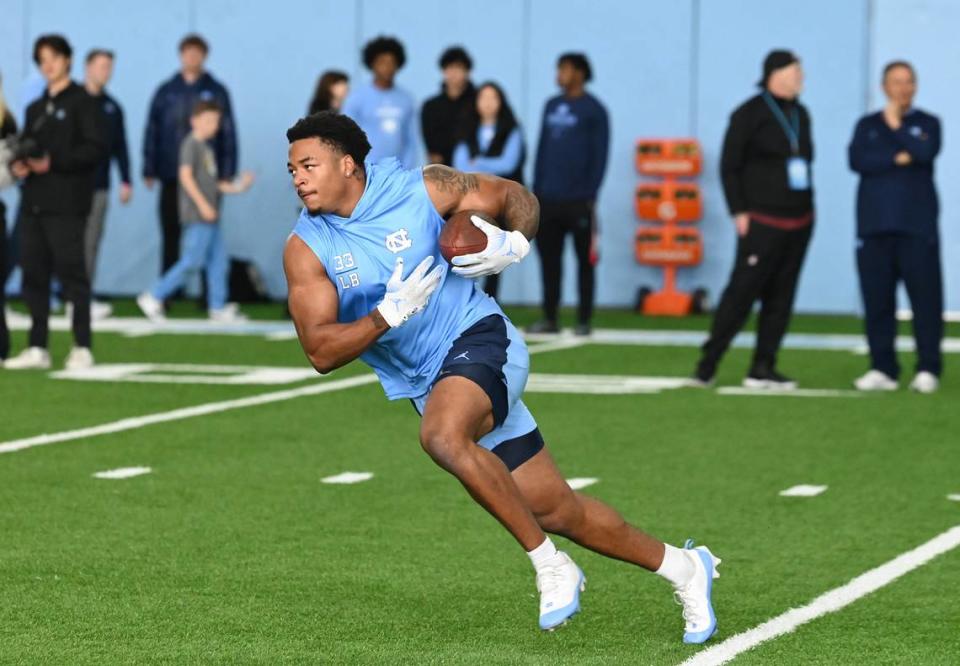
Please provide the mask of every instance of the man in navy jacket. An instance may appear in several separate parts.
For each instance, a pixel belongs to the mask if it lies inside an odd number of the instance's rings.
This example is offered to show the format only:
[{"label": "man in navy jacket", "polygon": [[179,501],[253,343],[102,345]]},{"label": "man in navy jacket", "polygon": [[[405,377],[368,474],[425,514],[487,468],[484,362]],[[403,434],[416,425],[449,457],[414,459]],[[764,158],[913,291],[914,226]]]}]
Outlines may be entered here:
[{"label": "man in navy jacket", "polygon": [[534,171],[533,190],[541,203],[541,222],[537,237],[537,247],[540,255],[544,293],[544,319],[528,327],[529,332],[559,332],[558,311],[560,299],[563,250],[566,234],[572,234],[578,263],[579,301],[575,331],[579,335],[589,335],[594,301],[594,271],[597,257],[595,243],[595,204],[606,167],[609,144],[609,123],[607,111],[599,101],[584,89],[593,76],[588,58],[582,53],[566,53],[560,56],[557,65],[557,82],[563,93],[548,100],[545,105]]},{"label": "man in navy jacket", "polygon": [[856,127],[849,151],[850,167],[861,176],[857,199],[858,237],[857,261],[865,312],[865,324],[871,359],[871,369],[854,383],[860,390],[896,390],[899,371],[895,352],[896,322],[896,289],[899,281],[903,281],[911,302],[918,359],[915,377],[909,388],[925,393],[937,391],[942,368],[941,345],[943,334],[943,295],[938,228],[939,203],[933,179],[933,164],[942,144],[939,118],[912,107],[912,101],[916,91],[915,72],[909,63],[897,61],[886,65],[883,75],[883,88],[888,100],[884,110],[862,117]]},{"label": "man in navy jacket", "polygon": [[179,260],[180,224],[178,209],[178,182],[179,148],[190,127],[189,120],[194,106],[199,100],[215,101],[222,111],[220,127],[213,143],[220,180],[230,182],[237,174],[237,143],[230,99],[227,89],[203,68],[209,49],[206,41],[198,35],[188,35],[179,44],[181,70],[158,88],[153,97],[145,130],[143,148],[143,177],[148,188],[152,188],[154,181],[159,180],[161,184],[159,208],[163,242],[162,273]]}]

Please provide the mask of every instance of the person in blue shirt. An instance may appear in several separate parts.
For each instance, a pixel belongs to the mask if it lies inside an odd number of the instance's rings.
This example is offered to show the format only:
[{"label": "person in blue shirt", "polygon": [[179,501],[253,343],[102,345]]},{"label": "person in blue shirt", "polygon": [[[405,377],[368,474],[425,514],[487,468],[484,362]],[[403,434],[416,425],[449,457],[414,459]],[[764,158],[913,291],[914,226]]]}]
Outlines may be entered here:
[{"label": "person in blue shirt", "polygon": [[544,319],[528,328],[529,332],[559,332],[558,313],[561,290],[563,248],[567,234],[572,234],[578,263],[579,301],[575,334],[582,335],[590,334],[594,297],[594,276],[597,257],[595,208],[598,193],[606,167],[609,143],[609,124],[607,111],[599,101],[585,90],[585,86],[592,78],[592,70],[586,55],[579,53],[567,53],[560,56],[557,66],[557,82],[564,92],[546,102],[535,164],[533,190],[541,202],[543,223],[537,238],[537,246],[541,260],[544,294]]},{"label": "person in blue shirt", "polygon": [[[283,251],[289,306],[302,347],[312,366],[324,374],[359,358],[374,369],[389,399],[410,399],[420,416],[420,444],[437,464],[457,478],[476,502],[493,515],[528,553],[535,570],[540,599],[540,628],[550,631],[576,614],[585,581],[582,571],[565,553],[559,552],[544,532],[560,534],[594,551],[653,570],[672,583],[685,611],[685,642],[704,642],[716,631],[716,621],[709,599],[718,561],[706,547],[679,549],[665,544],[627,524],[618,513],[598,500],[573,492],[552,460],[536,423],[521,398],[529,369],[529,354],[521,336],[493,299],[483,294],[472,279],[497,273],[525,258],[539,223],[538,199],[516,182],[485,174],[467,174],[440,164],[406,171],[395,158],[365,163],[371,147],[363,131],[349,117],[324,111],[301,120],[288,130],[288,170],[304,208]],[[440,253],[439,236],[446,216],[465,211],[489,239],[483,252],[455,257],[449,271]],[[481,213],[499,222],[497,227],[480,217]]]},{"label": "person in blue shirt", "polygon": [[159,207],[162,236],[162,273],[177,263],[180,255],[181,224],[178,211],[178,175],[180,146],[191,130],[190,121],[192,110],[199,101],[214,101],[222,111],[219,131],[212,142],[221,181],[226,185],[236,177],[238,163],[236,129],[229,93],[223,85],[203,68],[210,49],[207,43],[200,35],[192,34],[181,40],[179,47],[181,70],[157,89],[151,103],[143,139],[143,176],[149,190],[157,179],[161,185]]},{"label": "person in blue shirt", "polygon": [[870,349],[871,369],[854,383],[860,390],[895,390],[900,369],[895,355],[897,283],[902,281],[910,298],[918,358],[915,376],[909,387],[924,394],[937,391],[942,367],[941,344],[943,336],[943,293],[938,224],[939,203],[933,178],[934,162],[942,144],[939,118],[912,106],[916,85],[915,71],[908,62],[897,61],[886,65],[883,74],[883,88],[888,102],[883,110],[860,118],[849,148],[850,167],[861,176],[857,198],[857,262],[865,313],[865,327]]},{"label": "person in blue shirt", "polygon": [[380,36],[367,43],[363,50],[363,63],[373,74],[372,82],[363,86],[358,86],[351,91],[344,103],[342,113],[350,117],[364,130],[371,144],[370,161],[377,161],[385,157],[397,157],[405,167],[410,168],[420,164],[416,135],[415,104],[412,95],[394,84],[396,73],[405,65],[406,59],[404,47],[399,41],[391,37]]},{"label": "person in blue shirt", "polygon": [[[477,89],[475,103],[466,115],[460,133],[461,139],[454,149],[452,157],[453,168],[461,171],[487,173],[523,183],[523,165],[525,154],[522,132],[503,91],[496,83],[486,82]],[[493,298],[497,297],[499,282],[499,274],[487,276],[484,291]]]}]

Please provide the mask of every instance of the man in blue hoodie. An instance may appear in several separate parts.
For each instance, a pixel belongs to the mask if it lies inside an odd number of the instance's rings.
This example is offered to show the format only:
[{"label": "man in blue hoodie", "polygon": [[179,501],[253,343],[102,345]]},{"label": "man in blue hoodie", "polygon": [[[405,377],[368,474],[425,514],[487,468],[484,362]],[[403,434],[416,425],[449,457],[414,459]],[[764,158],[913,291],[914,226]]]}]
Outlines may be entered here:
[{"label": "man in blue hoodie", "polygon": [[143,146],[143,175],[146,186],[151,189],[155,180],[159,180],[161,185],[159,208],[163,243],[162,273],[175,264],[179,258],[180,234],[181,228],[178,211],[178,182],[179,148],[190,129],[190,115],[196,103],[201,100],[216,102],[222,112],[219,130],[213,142],[220,179],[224,182],[232,181],[237,172],[237,143],[230,99],[227,89],[203,68],[209,49],[207,42],[200,35],[192,34],[182,39],[179,46],[181,70],[158,88],[153,97],[145,130]]},{"label": "man in blue hoodie", "polygon": [[609,140],[609,124],[607,112],[603,105],[585,90],[585,84],[592,79],[592,71],[586,56],[580,53],[567,53],[560,56],[557,66],[557,82],[564,92],[546,102],[535,165],[533,190],[541,202],[542,220],[537,237],[537,246],[541,260],[544,294],[544,320],[529,327],[529,332],[559,332],[558,311],[561,289],[563,247],[567,233],[572,233],[579,269],[579,296],[578,319],[575,331],[579,336],[589,334],[594,302],[594,270],[597,256],[595,246],[595,204],[606,166]]},{"label": "man in blue hoodie", "polygon": [[371,145],[368,161],[375,163],[386,157],[395,157],[408,169],[420,165],[420,160],[417,148],[415,106],[412,95],[394,84],[395,75],[405,64],[405,49],[399,41],[391,37],[380,36],[367,43],[363,50],[363,63],[373,74],[372,82],[364,86],[357,86],[344,102],[342,113],[348,116],[360,126],[368,137]]},{"label": "man in blue hoodie", "polygon": [[911,106],[916,90],[916,74],[909,62],[895,61],[886,66],[883,73],[883,88],[888,100],[884,110],[860,118],[849,148],[850,167],[861,176],[857,201],[857,260],[865,313],[865,326],[870,349],[871,369],[854,383],[859,390],[896,390],[899,371],[894,345],[896,336],[896,290],[899,280],[904,283],[911,302],[918,359],[915,377],[909,387],[924,394],[937,391],[942,368],[941,347],[943,332],[943,294],[938,227],[939,204],[933,178],[933,164],[942,144],[939,118]]}]

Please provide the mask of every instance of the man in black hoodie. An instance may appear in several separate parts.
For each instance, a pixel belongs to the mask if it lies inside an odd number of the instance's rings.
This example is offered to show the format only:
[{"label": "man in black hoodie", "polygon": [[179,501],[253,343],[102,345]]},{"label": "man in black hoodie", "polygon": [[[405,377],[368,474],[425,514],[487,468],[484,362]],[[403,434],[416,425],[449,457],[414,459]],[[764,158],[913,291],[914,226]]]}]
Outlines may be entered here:
[{"label": "man in black hoodie", "polygon": [[421,126],[429,162],[451,166],[453,151],[459,139],[461,124],[466,113],[475,102],[475,90],[470,78],[472,67],[472,61],[469,55],[462,47],[454,46],[445,50],[439,61],[439,66],[442,71],[444,80],[440,94],[427,100],[422,107],[421,118]]},{"label": "man in black hoodie", "polygon": [[731,276],[715,313],[711,330],[693,379],[694,385],[710,386],[722,356],[747,319],[756,300],[761,302],[756,345],[750,370],[743,384],[750,388],[794,389],[797,383],[776,371],[776,357],[791,316],[796,287],[812,230],[814,216],[811,165],[813,158],[810,115],[797,100],[803,86],[803,72],[798,58],[789,51],[774,50],[764,60],[761,92],[733,111],[724,141],[721,168],[725,197],[738,234],[737,252]]},{"label": "man in black hoodie", "polygon": [[43,35],[35,42],[33,56],[47,83],[43,96],[27,108],[24,135],[38,146],[29,158],[13,165],[14,176],[24,179],[20,208],[20,245],[24,297],[30,310],[32,321],[28,348],[3,364],[7,369],[46,369],[52,364],[47,350],[51,275],[56,273],[62,285],[66,299],[73,304],[73,330],[75,345],[66,360],[67,369],[79,369],[92,366],[90,316],[90,284],[85,262],[84,237],[86,219],[91,207],[96,169],[107,154],[106,133],[102,111],[82,87],[69,79],[72,48],[61,35]]}]

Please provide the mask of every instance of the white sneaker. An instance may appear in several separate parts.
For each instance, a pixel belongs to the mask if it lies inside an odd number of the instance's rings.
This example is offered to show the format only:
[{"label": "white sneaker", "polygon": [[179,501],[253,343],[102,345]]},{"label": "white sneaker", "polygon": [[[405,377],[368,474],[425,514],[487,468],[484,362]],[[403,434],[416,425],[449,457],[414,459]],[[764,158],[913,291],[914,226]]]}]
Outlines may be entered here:
[{"label": "white sneaker", "polygon": [[537,588],[540,593],[539,625],[542,630],[549,631],[563,624],[573,615],[580,610],[579,595],[585,588],[586,580],[582,572],[566,553],[558,551],[551,564],[541,567],[537,574],[536,580]]},{"label": "white sneaker", "polygon": [[109,318],[113,313],[112,305],[106,302],[93,300],[91,303],[91,316],[92,320],[97,321]]},{"label": "white sneaker", "polygon": [[854,381],[855,388],[861,391],[894,391],[898,389],[898,382],[883,372],[875,369],[872,369]]},{"label": "white sneaker", "polygon": [[683,606],[683,617],[685,621],[685,631],[682,642],[697,644],[705,642],[717,631],[717,621],[711,604],[712,580],[720,577],[716,567],[722,562],[719,558],[715,557],[705,545],[693,549],[693,541],[688,539],[684,552],[689,558],[695,569],[694,575],[685,585],[676,587],[674,593],[677,603]]},{"label": "white sneaker", "polygon": [[28,369],[39,369],[43,370],[51,368],[51,361],[49,353],[46,349],[38,347],[28,347],[21,352],[17,356],[7,359],[2,366],[7,369],[15,370]]},{"label": "white sneaker", "polygon": [[70,352],[65,362],[64,368],[68,370],[81,370],[93,367],[94,363],[94,358],[89,348],[85,347],[73,347]]},{"label": "white sneaker", "polygon": [[919,393],[930,394],[936,392],[939,387],[939,380],[937,376],[927,371],[919,371],[909,385],[910,389]]},{"label": "white sneaker", "polygon": [[218,323],[242,323],[248,321],[247,316],[240,312],[236,303],[227,303],[224,307],[217,309],[212,309],[208,310],[208,316],[211,321]]},{"label": "white sneaker", "polygon": [[165,320],[165,315],[163,303],[152,295],[150,292],[144,292],[137,296],[136,303],[145,316],[152,321],[160,322]]}]

